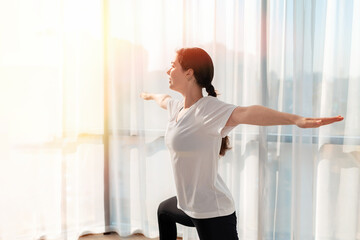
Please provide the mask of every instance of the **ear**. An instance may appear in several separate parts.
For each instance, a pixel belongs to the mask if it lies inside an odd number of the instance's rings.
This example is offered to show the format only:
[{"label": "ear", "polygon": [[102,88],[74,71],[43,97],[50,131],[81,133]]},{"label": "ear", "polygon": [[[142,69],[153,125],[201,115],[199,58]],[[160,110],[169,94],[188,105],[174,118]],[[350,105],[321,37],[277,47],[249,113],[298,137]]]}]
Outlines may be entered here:
[{"label": "ear", "polygon": [[193,76],[194,74],[193,68],[192,70],[191,68],[186,71],[186,76],[189,81]]}]

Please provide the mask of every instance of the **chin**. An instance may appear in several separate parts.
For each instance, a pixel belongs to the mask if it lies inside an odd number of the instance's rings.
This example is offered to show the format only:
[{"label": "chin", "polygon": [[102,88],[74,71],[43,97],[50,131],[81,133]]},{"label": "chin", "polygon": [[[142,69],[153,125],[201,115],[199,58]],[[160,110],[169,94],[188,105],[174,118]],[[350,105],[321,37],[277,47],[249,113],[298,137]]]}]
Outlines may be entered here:
[{"label": "chin", "polygon": [[179,92],[178,90],[173,88],[174,87],[170,85],[169,88],[174,91]]}]

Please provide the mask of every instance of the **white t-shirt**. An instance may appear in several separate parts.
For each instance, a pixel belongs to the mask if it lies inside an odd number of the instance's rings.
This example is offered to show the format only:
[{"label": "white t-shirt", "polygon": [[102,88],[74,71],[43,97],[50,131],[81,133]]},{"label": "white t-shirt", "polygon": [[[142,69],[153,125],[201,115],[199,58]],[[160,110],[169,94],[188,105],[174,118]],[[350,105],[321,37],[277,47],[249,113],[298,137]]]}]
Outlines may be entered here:
[{"label": "white t-shirt", "polygon": [[169,115],[169,120],[165,135],[165,142],[170,152],[177,193],[178,204],[178,208],[183,210],[188,215],[193,218],[209,218],[223,216],[232,214],[235,210],[233,199],[229,190],[218,173],[218,160],[221,158],[219,154],[222,140],[234,127],[224,127],[233,111],[237,106],[223,102],[212,96],[206,96],[201,98],[190,107],[185,114],[176,121],[177,116],[179,112],[184,105],[184,100],[172,99],[168,100],[167,107]]}]

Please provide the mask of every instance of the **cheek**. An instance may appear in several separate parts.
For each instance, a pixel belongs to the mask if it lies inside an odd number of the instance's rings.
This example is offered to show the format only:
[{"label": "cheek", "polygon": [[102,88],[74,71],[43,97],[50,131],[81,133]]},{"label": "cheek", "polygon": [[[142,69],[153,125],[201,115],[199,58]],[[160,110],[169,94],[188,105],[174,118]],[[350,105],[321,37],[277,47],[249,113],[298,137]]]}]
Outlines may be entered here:
[{"label": "cheek", "polygon": [[173,70],[170,72],[170,76],[173,78],[177,76],[177,74],[175,70]]}]

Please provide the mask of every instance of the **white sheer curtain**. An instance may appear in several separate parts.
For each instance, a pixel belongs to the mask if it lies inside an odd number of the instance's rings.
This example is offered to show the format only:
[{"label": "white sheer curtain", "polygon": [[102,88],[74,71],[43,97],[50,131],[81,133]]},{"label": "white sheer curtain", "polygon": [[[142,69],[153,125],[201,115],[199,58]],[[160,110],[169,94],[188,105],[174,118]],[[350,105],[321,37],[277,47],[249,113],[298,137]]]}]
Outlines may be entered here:
[{"label": "white sheer curtain", "polygon": [[[177,48],[198,46],[207,50],[214,60],[215,68],[214,86],[220,92],[219,99],[242,106],[260,104],[279,110],[306,116],[330,116],[342,114],[345,118],[343,122],[317,129],[301,129],[290,126],[260,127],[244,125],[236,127],[230,135],[233,148],[220,162],[220,170],[235,199],[238,219],[239,239],[360,239],[360,97],[360,46],[360,0],[330,1],[230,0],[226,1],[174,0],[107,0],[52,0],[10,1],[0,0],[0,239],[75,239],[82,234],[113,230],[124,236],[137,231],[151,237],[158,236],[156,212],[158,204],[163,200],[174,195],[175,191],[169,155],[163,141],[168,114],[153,102],[145,102],[139,98],[140,92],[168,93],[177,99],[182,96],[169,90],[166,72]],[[186,240],[198,238],[195,229],[179,226],[179,234]],[[106,177],[107,159],[109,155],[109,176]],[[105,133],[107,122],[110,131]]]},{"label": "white sheer curtain", "polygon": [[[153,102],[146,102],[139,98],[140,91],[167,93],[178,99],[179,94],[168,89],[166,70],[177,48],[199,46],[208,51],[214,60],[215,70],[214,86],[221,94],[218,99],[243,106],[261,104],[278,110],[306,116],[345,116],[344,122],[316,129],[301,129],[291,126],[258,127],[245,125],[236,127],[230,135],[233,148],[220,162],[220,171],[235,197],[238,220],[239,239],[360,239],[360,120],[359,92],[360,88],[360,71],[358,67],[360,60],[360,31],[359,22],[360,1],[282,1],[278,0],[236,1],[179,1],[114,1],[110,2],[109,58],[110,67],[110,131],[110,180],[111,228],[121,235],[127,235],[137,231],[151,237],[158,236],[156,213],[158,203],[175,194],[169,156],[163,138],[168,115]],[[196,229],[179,226],[179,234],[186,239],[197,239]]]},{"label": "white sheer curtain", "polygon": [[104,206],[104,149],[102,137],[104,125],[103,66],[103,30],[102,1],[98,0],[85,1],[31,0],[4,1],[0,0],[0,195],[0,239],[8,240],[19,239],[68,239],[75,240],[84,233],[105,231]]}]

